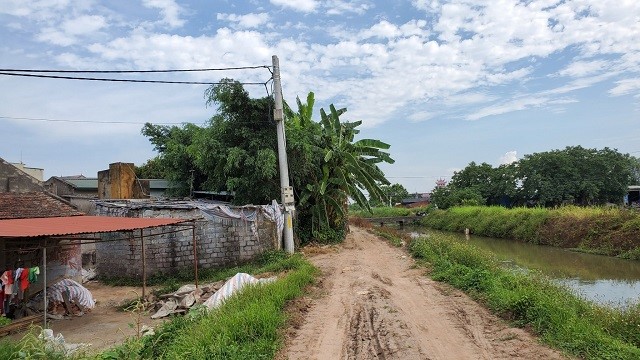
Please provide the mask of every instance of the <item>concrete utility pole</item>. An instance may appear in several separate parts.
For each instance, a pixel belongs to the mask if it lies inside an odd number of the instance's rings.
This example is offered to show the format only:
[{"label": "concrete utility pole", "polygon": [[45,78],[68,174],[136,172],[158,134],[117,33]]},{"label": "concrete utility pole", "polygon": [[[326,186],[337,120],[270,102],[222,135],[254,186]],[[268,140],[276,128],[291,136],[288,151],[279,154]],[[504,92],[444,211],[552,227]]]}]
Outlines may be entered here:
[{"label": "concrete utility pole", "polygon": [[280,75],[279,60],[277,56],[273,54],[272,58],[274,87],[274,98],[275,102],[274,117],[277,127],[279,167],[281,188],[281,201],[285,208],[284,217],[284,248],[287,253],[294,253],[294,248],[292,219],[295,209],[295,204],[293,190],[289,183],[288,164],[286,150],[286,143],[283,113],[283,105],[281,81]]}]

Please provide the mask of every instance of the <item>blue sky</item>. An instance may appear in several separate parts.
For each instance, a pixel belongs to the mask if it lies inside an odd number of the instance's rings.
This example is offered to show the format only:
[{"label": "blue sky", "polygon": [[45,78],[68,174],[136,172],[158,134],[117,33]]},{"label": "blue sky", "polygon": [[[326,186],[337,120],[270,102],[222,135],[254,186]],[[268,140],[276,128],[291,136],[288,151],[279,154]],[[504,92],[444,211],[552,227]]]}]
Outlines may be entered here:
[{"label": "blue sky", "polygon": [[[194,1],[164,0],[117,1],[69,0],[0,0],[0,68],[140,70],[144,69],[211,68],[270,64],[274,54],[280,58],[284,96],[290,103],[314,90],[317,110],[331,103],[348,109],[344,120],[364,120],[362,135],[390,142],[395,164],[383,167],[390,180],[404,185],[411,192],[429,192],[438,178],[448,178],[471,161],[500,165],[528,154],[576,145],[597,148],[609,147],[640,157],[640,2],[633,0],[430,1],[306,0]],[[202,94],[207,86],[103,83],[0,76],[0,157],[45,169],[45,176],[83,174],[90,177],[113,161],[133,162],[139,165],[154,155],[151,144],[140,134],[141,123],[204,123],[216,109],[206,108]],[[271,75],[265,70],[144,76],[121,75],[130,78],[200,81],[216,81],[225,76],[244,81],[267,81]],[[246,87],[255,97],[267,94],[262,86]],[[74,120],[88,122],[40,121],[32,119]],[[116,121],[130,124],[103,123]]]}]

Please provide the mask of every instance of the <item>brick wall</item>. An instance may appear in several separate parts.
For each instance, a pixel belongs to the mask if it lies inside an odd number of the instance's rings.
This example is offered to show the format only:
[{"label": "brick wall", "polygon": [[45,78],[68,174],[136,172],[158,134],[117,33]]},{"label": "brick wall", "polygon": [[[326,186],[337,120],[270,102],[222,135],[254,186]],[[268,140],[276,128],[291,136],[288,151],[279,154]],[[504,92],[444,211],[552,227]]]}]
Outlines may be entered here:
[{"label": "brick wall", "polygon": [[[215,218],[211,220],[206,219],[198,208],[185,207],[181,208],[149,208],[139,207],[135,209],[124,207],[115,207],[105,206],[98,203],[95,210],[99,216],[120,216],[154,218],[172,218],[195,219],[195,241],[199,268],[213,268],[243,263],[266,251],[278,248],[277,232],[275,223],[268,221],[259,211],[255,223],[246,221]],[[179,229],[172,226],[143,230],[146,261],[147,276],[160,273],[171,273],[183,270],[191,270],[194,266],[194,255],[193,236],[191,228],[180,228],[178,232],[172,232]],[[142,274],[142,242],[139,238],[140,234],[138,230],[133,233],[115,233],[101,235],[104,241],[96,244],[96,268],[99,275],[107,277],[131,277],[140,278]]]}]

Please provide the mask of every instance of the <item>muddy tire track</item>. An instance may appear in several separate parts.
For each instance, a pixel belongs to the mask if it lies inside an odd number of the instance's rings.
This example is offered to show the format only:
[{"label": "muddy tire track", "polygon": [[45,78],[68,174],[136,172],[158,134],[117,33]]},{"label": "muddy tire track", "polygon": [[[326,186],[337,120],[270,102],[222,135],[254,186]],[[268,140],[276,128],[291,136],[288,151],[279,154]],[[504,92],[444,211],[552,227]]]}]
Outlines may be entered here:
[{"label": "muddy tire track", "polygon": [[343,359],[348,360],[403,359],[564,359],[563,355],[540,344],[526,331],[510,327],[462,293],[427,277],[424,269],[416,268],[413,261],[404,250],[390,246],[384,241],[360,228],[353,228],[343,245],[306,250],[309,258],[322,272],[322,280],[299,317],[302,321],[289,329],[284,349],[278,354],[277,359]]}]

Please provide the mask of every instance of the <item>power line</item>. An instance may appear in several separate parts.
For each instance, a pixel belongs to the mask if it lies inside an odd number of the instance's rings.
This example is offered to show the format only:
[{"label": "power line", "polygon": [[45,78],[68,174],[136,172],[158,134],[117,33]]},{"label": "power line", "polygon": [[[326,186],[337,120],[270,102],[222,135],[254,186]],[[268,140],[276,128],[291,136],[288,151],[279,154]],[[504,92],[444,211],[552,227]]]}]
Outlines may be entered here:
[{"label": "power line", "polygon": [[[147,122],[141,123],[137,122],[115,121],[102,121],[82,120],[60,119],[39,118],[21,117],[0,116],[0,119],[21,120],[33,121],[56,122],[76,123],[80,123],[117,124],[143,125]],[[179,123],[151,123],[157,125],[181,125],[190,122],[181,122]]]},{"label": "power line", "polygon": [[262,69],[262,68],[270,70],[269,65],[258,65],[256,66],[233,67],[219,68],[186,69],[176,69],[154,70],[63,70],[41,69],[0,69],[0,72],[41,73],[163,73],[186,72],[195,72],[218,71],[243,70],[254,69]]},{"label": "power line", "polygon": [[[0,116],[0,119],[19,120],[33,121],[52,122],[79,123],[104,124],[115,124],[138,125],[143,125],[146,123],[150,123],[154,125],[181,125],[186,124],[203,125],[207,125],[208,120],[198,123],[188,121],[182,122],[165,123],[147,122],[137,122],[115,121],[82,120],[62,119],[38,118],[26,117],[22,117]],[[274,124],[273,119],[267,120],[245,121],[234,121],[234,124]]]},{"label": "power line", "polygon": [[[154,80],[119,79],[96,78],[86,77],[76,77],[66,76],[46,75],[28,74],[5,72],[0,72],[0,75],[29,77],[42,78],[60,79],[75,80],[96,81],[119,82],[144,83],[173,84],[207,85],[222,85],[227,83],[219,82],[206,82],[184,81],[176,81]],[[263,85],[269,82],[239,82],[243,85]]]}]

